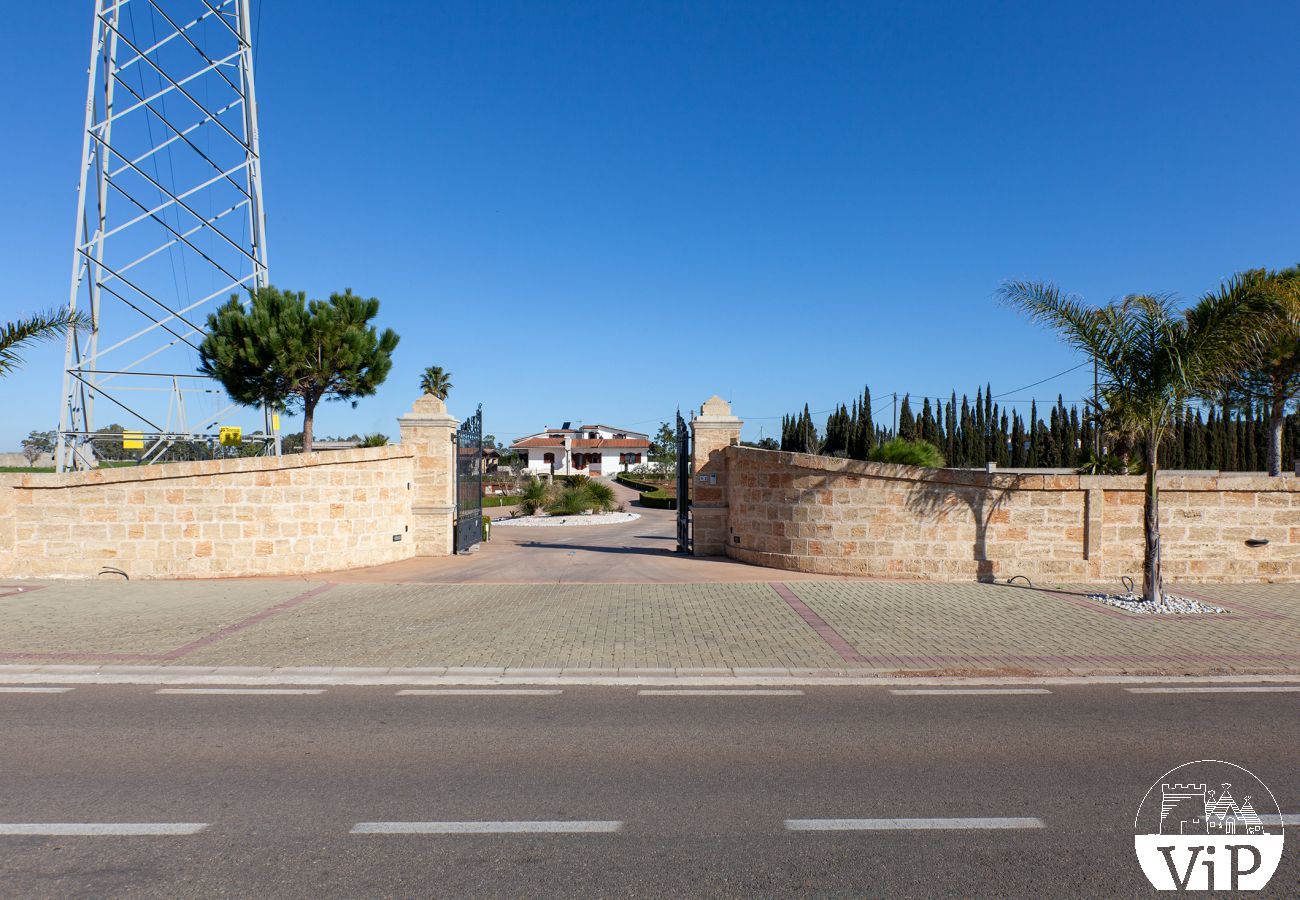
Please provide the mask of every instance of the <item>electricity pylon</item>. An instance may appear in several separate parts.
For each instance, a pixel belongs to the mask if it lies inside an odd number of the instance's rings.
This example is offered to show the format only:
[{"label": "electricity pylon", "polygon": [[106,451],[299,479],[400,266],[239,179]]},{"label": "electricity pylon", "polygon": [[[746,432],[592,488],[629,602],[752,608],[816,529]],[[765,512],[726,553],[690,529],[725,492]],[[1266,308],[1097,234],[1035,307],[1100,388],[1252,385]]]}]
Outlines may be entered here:
[{"label": "electricity pylon", "polygon": [[[138,448],[143,461],[162,459],[175,446],[188,447],[191,457],[215,446],[220,425],[239,425],[264,452],[279,448],[269,410],[250,411],[230,402],[220,384],[198,373],[198,350],[207,316],[226,298],[269,283],[254,76],[250,0],[95,0],[68,306],[89,316],[91,328],[67,336],[56,458],[59,471],[95,466],[95,446]],[[104,432],[103,420],[120,421],[123,431]]]}]

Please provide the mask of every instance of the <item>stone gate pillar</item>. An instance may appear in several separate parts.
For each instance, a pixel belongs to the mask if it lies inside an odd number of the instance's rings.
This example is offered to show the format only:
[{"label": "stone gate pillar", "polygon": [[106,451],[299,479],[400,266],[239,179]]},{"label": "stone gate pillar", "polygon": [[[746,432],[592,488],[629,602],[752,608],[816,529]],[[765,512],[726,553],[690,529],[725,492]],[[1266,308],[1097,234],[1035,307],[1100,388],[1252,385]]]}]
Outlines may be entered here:
[{"label": "stone gate pillar", "polygon": [[414,401],[411,411],[398,419],[402,444],[414,450],[412,514],[412,538],[417,556],[447,556],[452,554],[455,510],[455,484],[453,438],[460,422],[447,412],[445,401],[427,394]]},{"label": "stone gate pillar", "polygon": [[693,552],[697,556],[724,556],[728,538],[727,469],[724,449],[739,443],[742,420],[731,414],[731,406],[715,394],[702,405],[699,413],[691,419],[693,472],[692,483]]}]

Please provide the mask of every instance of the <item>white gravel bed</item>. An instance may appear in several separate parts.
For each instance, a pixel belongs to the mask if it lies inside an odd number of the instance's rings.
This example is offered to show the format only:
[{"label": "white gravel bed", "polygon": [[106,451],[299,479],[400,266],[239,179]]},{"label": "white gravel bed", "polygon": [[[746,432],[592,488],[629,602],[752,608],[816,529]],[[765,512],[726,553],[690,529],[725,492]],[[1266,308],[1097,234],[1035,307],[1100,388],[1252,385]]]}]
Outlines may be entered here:
[{"label": "white gravel bed", "polygon": [[1158,615],[1219,614],[1227,614],[1227,610],[1221,607],[1203,603],[1195,600],[1165,593],[1160,601],[1152,603],[1145,602],[1136,593],[1116,594],[1097,594],[1089,594],[1089,598],[1132,613]]},{"label": "white gravel bed", "polygon": [[528,527],[553,527],[576,526],[607,525],[626,523],[640,518],[640,514],[630,513],[608,513],[600,514],[568,516],[548,515],[523,516],[493,519],[493,527],[510,525]]}]

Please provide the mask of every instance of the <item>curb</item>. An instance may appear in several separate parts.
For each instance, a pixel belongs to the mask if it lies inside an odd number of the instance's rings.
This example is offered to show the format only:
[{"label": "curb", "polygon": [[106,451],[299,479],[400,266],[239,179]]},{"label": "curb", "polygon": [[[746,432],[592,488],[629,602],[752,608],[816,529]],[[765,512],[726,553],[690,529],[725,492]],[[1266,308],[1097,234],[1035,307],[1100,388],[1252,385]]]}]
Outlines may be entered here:
[{"label": "curb", "polygon": [[937,686],[1173,684],[1300,684],[1300,674],[1174,675],[913,676],[888,674],[876,670],[720,669],[534,669],[455,667],[402,668],[370,667],[252,667],[47,665],[43,666],[0,666],[0,684],[282,685],[371,686],[529,685],[706,687],[710,686]]}]

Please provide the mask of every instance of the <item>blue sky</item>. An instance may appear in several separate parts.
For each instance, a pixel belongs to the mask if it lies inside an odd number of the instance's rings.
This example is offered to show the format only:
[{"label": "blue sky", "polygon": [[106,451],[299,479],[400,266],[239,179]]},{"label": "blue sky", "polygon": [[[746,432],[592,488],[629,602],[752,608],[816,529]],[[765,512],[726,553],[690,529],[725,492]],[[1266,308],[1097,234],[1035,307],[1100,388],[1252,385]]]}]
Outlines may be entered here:
[{"label": "blue sky", "polygon": [[[395,431],[425,365],[440,364],[453,373],[452,412],[467,414],[482,401],[487,429],[502,438],[581,418],[646,428],[716,392],[731,398],[751,438],[806,401],[821,410],[861,390],[946,396],[991,381],[996,394],[1047,377],[1077,361],[1052,337],[997,306],[993,294],[1004,278],[1047,278],[1098,302],[1132,291],[1170,291],[1191,300],[1239,268],[1299,261],[1295,38],[1300,22],[1296,4],[467,3],[355,2],[254,0],[271,280],[318,297],[346,287],[383,300],[382,320],[403,335],[392,374],[376,397],[322,410],[317,434]],[[0,66],[11,132],[0,145],[6,211],[0,226],[6,273],[5,317],[65,301],[91,3],[16,4],[7,11]],[[62,350],[49,345],[0,387],[0,450],[56,420]],[[1014,397],[1082,397],[1091,374],[1083,370]]]}]

